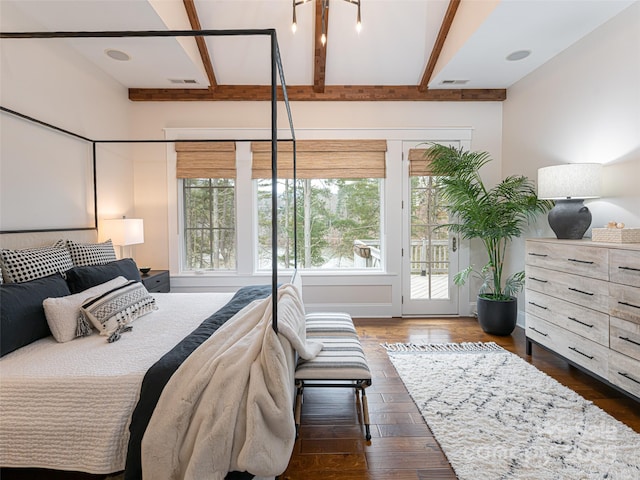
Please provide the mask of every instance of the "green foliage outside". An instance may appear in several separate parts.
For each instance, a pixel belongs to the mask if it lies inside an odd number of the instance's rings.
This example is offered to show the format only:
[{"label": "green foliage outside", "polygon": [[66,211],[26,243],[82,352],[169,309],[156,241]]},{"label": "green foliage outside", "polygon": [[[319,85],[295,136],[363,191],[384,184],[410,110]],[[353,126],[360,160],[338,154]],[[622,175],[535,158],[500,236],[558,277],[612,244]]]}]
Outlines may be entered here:
[{"label": "green foliage outside", "polygon": [[[356,180],[334,179],[299,180],[296,191],[297,215],[298,266],[304,268],[349,268],[353,266],[353,249],[354,239],[380,241],[380,182],[376,179],[360,179]],[[278,261],[280,267],[289,268],[294,266],[293,180],[278,180],[278,217],[280,221],[278,227]],[[261,268],[269,268],[271,260],[271,180],[260,180],[258,193],[258,255]]]}]

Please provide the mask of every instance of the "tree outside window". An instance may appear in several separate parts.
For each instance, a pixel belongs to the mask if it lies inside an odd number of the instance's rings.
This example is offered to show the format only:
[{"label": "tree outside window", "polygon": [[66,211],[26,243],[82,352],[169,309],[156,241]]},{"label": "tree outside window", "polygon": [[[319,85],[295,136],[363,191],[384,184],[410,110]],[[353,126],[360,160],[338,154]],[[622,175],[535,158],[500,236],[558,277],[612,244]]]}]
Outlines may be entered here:
[{"label": "tree outside window", "polygon": [[[298,267],[309,269],[381,269],[380,252],[382,179],[297,179],[296,195],[297,221]],[[294,268],[294,196],[293,179],[279,179],[278,184],[278,216],[280,220],[278,236],[278,263],[280,268]],[[268,269],[271,265],[271,180],[260,179],[258,185],[258,269]]]},{"label": "tree outside window", "polygon": [[192,179],[184,178],[183,182],[184,202],[184,261],[183,268],[187,270],[235,270],[236,266],[235,191],[235,180],[222,178],[200,179]]}]

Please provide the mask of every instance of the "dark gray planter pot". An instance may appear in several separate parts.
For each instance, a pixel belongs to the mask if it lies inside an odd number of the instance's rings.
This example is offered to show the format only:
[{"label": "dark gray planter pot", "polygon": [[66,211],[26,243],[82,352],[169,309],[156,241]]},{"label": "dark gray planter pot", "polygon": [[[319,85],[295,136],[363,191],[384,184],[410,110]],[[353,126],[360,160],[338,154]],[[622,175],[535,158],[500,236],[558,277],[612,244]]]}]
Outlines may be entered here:
[{"label": "dark gray planter pot", "polygon": [[517,298],[512,296],[510,300],[503,301],[477,296],[477,312],[479,324],[484,332],[489,334],[501,336],[507,336],[511,334],[515,328],[517,321]]}]

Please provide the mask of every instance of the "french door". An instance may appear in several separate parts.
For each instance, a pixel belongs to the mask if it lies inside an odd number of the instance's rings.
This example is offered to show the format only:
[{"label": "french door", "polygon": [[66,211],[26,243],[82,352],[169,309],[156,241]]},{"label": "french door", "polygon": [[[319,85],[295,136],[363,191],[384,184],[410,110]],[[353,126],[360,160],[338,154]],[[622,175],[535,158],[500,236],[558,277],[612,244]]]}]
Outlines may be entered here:
[{"label": "french door", "polygon": [[449,218],[436,186],[436,178],[430,175],[427,162],[423,157],[427,144],[416,142],[403,142],[403,200],[402,311],[402,315],[458,315],[458,287],[453,284],[453,277],[458,271],[459,239],[445,228],[439,227],[449,222]]}]

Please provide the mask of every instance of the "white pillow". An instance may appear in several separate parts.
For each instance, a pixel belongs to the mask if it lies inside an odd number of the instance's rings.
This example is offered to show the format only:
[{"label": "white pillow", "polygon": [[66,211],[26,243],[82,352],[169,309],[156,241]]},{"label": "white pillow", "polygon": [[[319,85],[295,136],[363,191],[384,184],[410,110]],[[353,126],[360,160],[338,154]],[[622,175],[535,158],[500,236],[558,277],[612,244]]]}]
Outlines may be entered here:
[{"label": "white pillow", "polygon": [[127,279],[121,275],[111,280],[78,293],[58,298],[48,298],[43,301],[43,305],[48,325],[55,339],[61,343],[70,341],[77,337],[90,334],[91,330],[85,331],[83,335],[78,327],[81,315],[80,308],[86,300],[95,296],[100,295],[116,287],[123,285],[127,283]]}]

